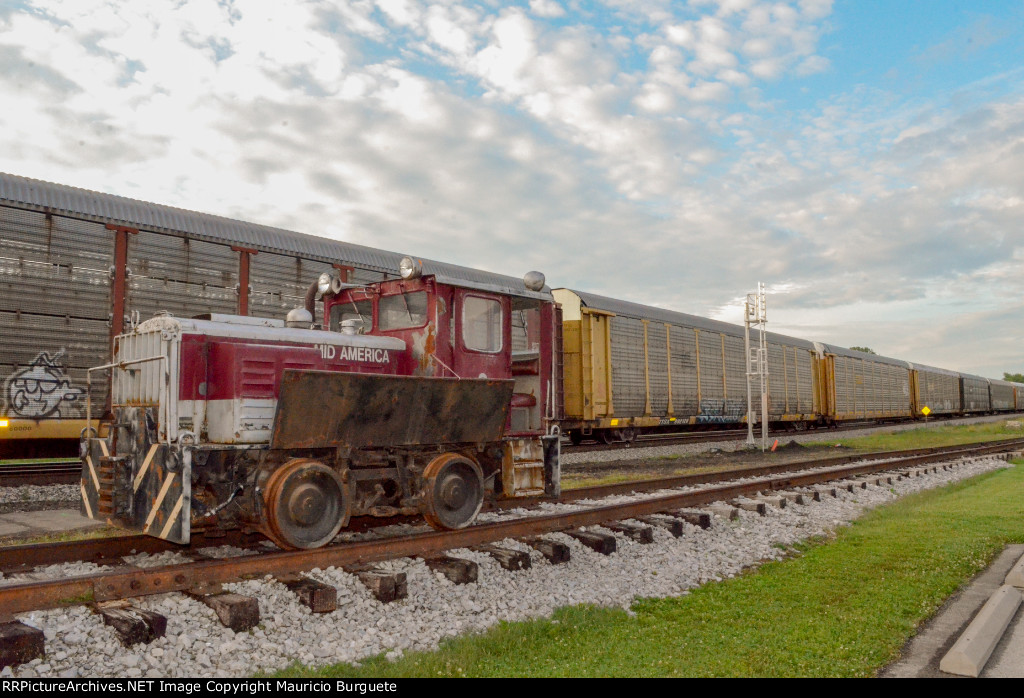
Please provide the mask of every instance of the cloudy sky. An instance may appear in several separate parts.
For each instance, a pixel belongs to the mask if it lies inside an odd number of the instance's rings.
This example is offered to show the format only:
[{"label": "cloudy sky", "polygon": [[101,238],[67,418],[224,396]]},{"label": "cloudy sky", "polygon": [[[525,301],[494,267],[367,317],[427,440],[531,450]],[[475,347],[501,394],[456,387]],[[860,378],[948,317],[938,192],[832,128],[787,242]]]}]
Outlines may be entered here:
[{"label": "cloudy sky", "polygon": [[769,286],[769,328],[797,336],[844,345],[866,345],[891,356],[998,377],[1024,367],[1024,0],[791,0],[419,1],[413,0],[174,0],[3,0],[0,14],[0,170],[511,274],[541,269],[550,283],[740,323],[740,300],[762,280]]}]

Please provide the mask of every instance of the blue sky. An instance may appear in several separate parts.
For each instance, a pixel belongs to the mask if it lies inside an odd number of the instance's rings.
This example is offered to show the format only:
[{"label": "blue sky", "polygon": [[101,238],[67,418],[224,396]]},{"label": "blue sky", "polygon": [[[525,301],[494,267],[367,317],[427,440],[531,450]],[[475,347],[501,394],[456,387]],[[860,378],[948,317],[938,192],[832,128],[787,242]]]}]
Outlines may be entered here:
[{"label": "blue sky", "polygon": [[210,1],[23,0],[0,7],[0,170],[512,274],[540,268],[551,283],[737,322],[740,300],[762,280],[768,285],[771,329],[839,345],[866,345],[893,357],[995,376],[1024,369],[1016,328],[1022,325],[1024,187],[1024,2],[762,0],[530,0],[522,2],[382,0]]}]

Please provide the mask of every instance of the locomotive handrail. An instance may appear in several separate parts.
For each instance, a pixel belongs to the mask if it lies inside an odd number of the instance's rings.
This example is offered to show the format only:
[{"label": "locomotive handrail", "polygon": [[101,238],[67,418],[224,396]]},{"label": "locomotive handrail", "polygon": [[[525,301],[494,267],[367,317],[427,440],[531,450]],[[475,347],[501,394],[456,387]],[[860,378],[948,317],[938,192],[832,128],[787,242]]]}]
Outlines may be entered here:
[{"label": "locomotive handrail", "polygon": [[435,361],[450,372],[457,379],[461,380],[463,378],[446,364],[442,360],[438,359],[434,353],[428,354],[431,361]]},{"label": "locomotive handrail", "polygon": [[161,361],[165,362],[163,386],[161,388],[160,402],[165,412],[165,418],[164,422],[167,445],[171,447],[170,434],[170,407],[167,400],[166,391],[169,386],[169,358],[165,355],[158,355],[144,358],[118,362],[87,368],[86,373],[87,382],[86,401],[86,423],[91,424],[91,372],[96,371],[117,368],[125,371],[127,366],[155,361]]}]

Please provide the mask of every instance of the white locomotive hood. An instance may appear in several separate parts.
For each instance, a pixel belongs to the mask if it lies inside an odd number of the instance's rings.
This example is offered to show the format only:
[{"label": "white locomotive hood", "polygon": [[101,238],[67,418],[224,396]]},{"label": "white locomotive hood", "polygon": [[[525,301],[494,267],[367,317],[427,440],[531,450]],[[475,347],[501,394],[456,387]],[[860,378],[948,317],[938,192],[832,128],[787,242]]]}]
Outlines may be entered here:
[{"label": "white locomotive hood", "polygon": [[160,315],[139,324],[134,331],[124,334],[144,334],[158,332],[167,340],[186,334],[302,344],[346,346],[399,351],[406,349],[405,343],[399,338],[364,335],[349,335],[331,331],[288,328],[279,320],[238,316],[213,315],[211,320],[188,318],[180,318],[169,315]]}]

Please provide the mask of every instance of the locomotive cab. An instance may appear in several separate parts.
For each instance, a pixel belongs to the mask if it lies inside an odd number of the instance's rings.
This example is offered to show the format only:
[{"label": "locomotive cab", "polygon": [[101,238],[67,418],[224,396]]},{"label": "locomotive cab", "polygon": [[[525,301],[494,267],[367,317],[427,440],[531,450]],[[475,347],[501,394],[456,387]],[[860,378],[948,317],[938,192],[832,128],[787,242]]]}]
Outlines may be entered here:
[{"label": "locomotive cab", "polygon": [[311,548],[330,543],[353,516],[421,515],[436,529],[456,529],[472,524],[485,499],[559,494],[559,461],[553,353],[556,329],[554,300],[542,284],[521,291],[419,275],[349,289],[330,276],[320,281],[326,327],[315,330],[306,311],[290,313],[288,322],[238,316],[211,315],[188,319],[160,315],[115,338],[114,362],[91,370],[112,370],[112,422],[106,437],[83,434],[82,510],[93,519],[185,544],[193,531],[236,527],[261,532],[283,548]]}]

